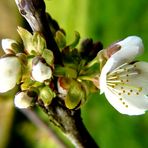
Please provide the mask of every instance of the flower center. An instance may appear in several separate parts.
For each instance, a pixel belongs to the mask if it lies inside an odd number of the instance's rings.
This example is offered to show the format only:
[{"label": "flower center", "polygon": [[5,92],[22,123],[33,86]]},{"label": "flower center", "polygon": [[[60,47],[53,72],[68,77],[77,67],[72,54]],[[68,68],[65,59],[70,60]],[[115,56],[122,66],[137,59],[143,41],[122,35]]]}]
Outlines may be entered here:
[{"label": "flower center", "polygon": [[118,67],[112,71],[108,73],[107,78],[107,86],[110,91],[118,97],[122,104],[126,107],[128,107],[128,103],[123,99],[123,96],[131,96],[131,95],[135,96],[140,95],[141,90],[142,92],[142,87],[136,86],[132,83],[133,78],[137,77],[140,73],[140,70],[137,69],[135,64],[132,64],[126,63]]}]

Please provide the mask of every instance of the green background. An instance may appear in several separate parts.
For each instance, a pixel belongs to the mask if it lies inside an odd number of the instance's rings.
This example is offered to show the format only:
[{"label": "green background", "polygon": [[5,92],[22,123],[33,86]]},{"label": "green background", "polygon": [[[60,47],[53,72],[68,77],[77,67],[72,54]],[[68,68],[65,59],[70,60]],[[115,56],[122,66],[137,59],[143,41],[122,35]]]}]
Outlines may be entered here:
[{"label": "green background", "polygon": [[[126,0],[122,1],[116,0],[45,0],[47,5],[47,11],[51,14],[53,18],[57,20],[61,27],[65,29],[67,34],[67,41],[70,42],[74,37],[74,32],[75,30],[79,32],[82,40],[86,38],[91,38],[95,41],[99,40],[104,44],[104,48],[116,41],[131,35],[139,35],[143,40],[145,48],[145,54],[137,59],[148,61],[148,36],[147,38],[148,30],[148,0]],[[100,96],[99,93],[92,94],[86,104],[82,108],[82,117],[87,128],[95,140],[100,146],[102,148],[148,148],[148,113],[140,116],[128,116],[118,113],[107,101],[104,96]],[[12,99],[8,99],[4,96],[1,96],[0,103],[0,148],[10,147],[33,148],[59,148],[46,133],[38,129],[21,114],[18,110],[14,109]],[[8,0],[4,2],[1,0],[0,5],[5,11],[0,11],[0,39],[6,37],[16,38],[16,26],[21,24],[17,10],[13,0]],[[68,142],[69,147],[71,147]]]}]

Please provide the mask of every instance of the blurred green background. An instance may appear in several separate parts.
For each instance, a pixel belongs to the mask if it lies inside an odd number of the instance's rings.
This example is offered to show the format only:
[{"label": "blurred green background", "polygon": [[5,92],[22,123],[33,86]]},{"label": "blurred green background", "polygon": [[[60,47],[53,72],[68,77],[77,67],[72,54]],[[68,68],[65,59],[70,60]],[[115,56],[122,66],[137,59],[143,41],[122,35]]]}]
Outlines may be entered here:
[{"label": "blurred green background", "polygon": [[[137,59],[148,61],[148,36],[147,38],[148,30],[148,0],[126,0],[122,1],[116,0],[45,0],[47,5],[47,11],[57,20],[61,27],[65,29],[67,34],[67,40],[70,41],[74,36],[74,31],[77,30],[81,35],[81,39],[92,38],[96,41],[98,40],[102,42],[105,47],[115,41],[126,37],[130,35],[137,35],[142,38],[145,46],[145,54]],[[104,96],[100,96],[99,92],[91,95],[87,103],[82,108],[82,117],[87,128],[101,148],[148,148],[148,113],[141,116],[128,116],[118,113],[107,101]],[[49,137],[47,133],[37,128],[21,114],[18,110],[14,109],[12,99],[10,99],[5,95],[1,95],[0,102],[0,148],[10,147],[33,148],[61,148],[53,142],[51,137]],[[0,39],[7,37],[17,39],[16,26],[21,24],[20,17],[15,6],[14,0],[0,0]],[[67,147],[72,147],[65,141],[69,146]]]}]

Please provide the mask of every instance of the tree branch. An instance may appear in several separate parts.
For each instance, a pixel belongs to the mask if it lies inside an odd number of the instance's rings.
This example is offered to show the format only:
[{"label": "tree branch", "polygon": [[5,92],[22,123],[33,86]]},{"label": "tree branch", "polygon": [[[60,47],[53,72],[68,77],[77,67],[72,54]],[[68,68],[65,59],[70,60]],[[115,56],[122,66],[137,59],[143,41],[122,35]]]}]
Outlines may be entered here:
[{"label": "tree branch", "polygon": [[[42,101],[40,100],[38,101],[39,105],[44,112],[49,116],[51,122],[52,122],[62,130],[65,134],[77,148],[88,148],[92,147],[94,148],[98,148],[97,144],[96,143],[90,135],[83,123],[80,114],[80,110],[71,110],[66,108],[62,102],[60,98],[54,98],[52,102],[49,106],[45,107]],[[48,18],[51,20],[47,21],[45,10],[45,5],[43,0],[16,0],[17,5],[22,16],[26,18],[32,28],[33,31],[38,31],[44,36],[48,46],[48,48],[52,50],[54,54],[55,60],[55,64],[60,63],[61,55],[56,43],[54,39],[49,25],[52,21],[50,17]]]},{"label": "tree branch", "polygon": [[62,130],[65,134],[77,148],[88,148],[92,147],[95,148],[99,148],[96,143],[91,136],[85,127],[82,121],[82,119],[80,115],[80,110],[70,110],[65,107],[62,102],[59,102],[60,98],[55,98],[52,102],[48,107],[45,107],[41,101],[41,99],[39,103],[40,106],[49,117],[51,122],[52,122]]}]

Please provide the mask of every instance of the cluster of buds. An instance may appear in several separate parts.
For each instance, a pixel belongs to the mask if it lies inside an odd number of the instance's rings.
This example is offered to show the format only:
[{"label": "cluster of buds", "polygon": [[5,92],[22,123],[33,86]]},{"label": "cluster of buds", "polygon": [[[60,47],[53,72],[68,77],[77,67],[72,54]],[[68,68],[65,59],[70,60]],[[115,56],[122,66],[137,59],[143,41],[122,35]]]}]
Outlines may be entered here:
[{"label": "cluster of buds", "polygon": [[18,27],[18,32],[21,37],[23,41],[23,46],[19,43],[11,39],[3,39],[2,42],[2,47],[5,53],[5,55],[0,58],[1,73],[0,74],[0,93],[4,93],[9,91],[16,87],[16,86],[20,86],[19,88],[19,92],[15,94],[14,102],[15,106],[19,108],[26,108],[31,106],[35,104],[37,98],[38,99],[42,99],[45,105],[49,105],[52,99],[55,95],[55,94],[51,89],[49,86],[51,82],[53,70],[54,68],[53,63],[54,59],[52,51],[48,50],[46,47],[46,43],[43,37],[37,33],[32,34],[26,30],[20,27]]},{"label": "cluster of buds", "polygon": [[57,96],[63,99],[67,108],[72,109],[77,109],[86,101],[90,93],[94,92],[100,89],[100,94],[104,93],[107,99],[114,108],[123,114],[132,115],[139,115],[144,113],[148,108],[148,78],[147,80],[148,72],[148,62],[135,62],[135,57],[143,52],[143,44],[141,38],[134,36],[127,37],[123,40],[113,44],[104,50],[100,42],[93,43],[91,39],[87,39],[81,44],[80,49],[76,48],[80,38],[79,34],[76,31],[74,41],[67,45],[65,33],[61,30],[55,31],[55,40],[61,53],[61,63],[54,65],[54,57],[51,50],[47,49],[45,40],[40,34],[36,32],[32,34],[26,30],[19,27],[18,32],[23,42],[23,47],[16,41],[9,39],[2,39],[2,47],[6,55],[0,58],[0,65],[1,69],[0,78],[0,93],[4,93],[12,89],[19,84],[19,92],[15,96],[14,102],[16,107],[21,108],[26,108],[35,104],[36,100],[41,99],[45,106],[49,105],[54,97]]}]

